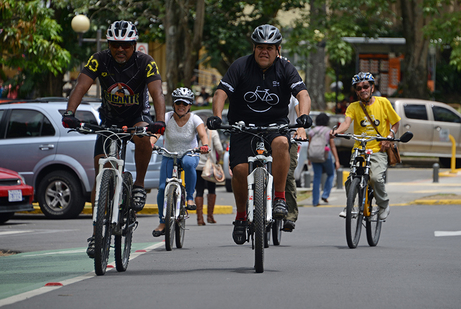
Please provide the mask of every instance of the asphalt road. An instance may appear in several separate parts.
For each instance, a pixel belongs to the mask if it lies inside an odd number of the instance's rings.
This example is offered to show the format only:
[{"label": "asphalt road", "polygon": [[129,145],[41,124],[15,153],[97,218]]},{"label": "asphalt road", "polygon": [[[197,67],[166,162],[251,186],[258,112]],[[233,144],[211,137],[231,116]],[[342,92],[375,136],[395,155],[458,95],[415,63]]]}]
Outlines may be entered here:
[{"label": "asphalt road", "polygon": [[[139,226],[135,233],[131,260],[127,272],[119,273],[113,268],[100,278],[94,275],[92,261],[85,255],[86,239],[90,234],[91,220],[89,215],[73,220],[47,220],[42,216],[19,215],[0,227],[0,248],[23,252],[15,255],[0,257],[0,306],[7,308],[148,308],[236,308],[240,307],[267,308],[459,308],[461,300],[461,264],[459,260],[461,253],[461,204],[449,205],[416,205],[409,203],[397,203],[408,195],[425,194],[413,192],[428,189],[460,191],[453,178],[441,179],[441,184],[429,184],[423,172],[403,171],[401,177],[392,171],[393,176],[400,178],[413,174],[404,184],[389,184],[389,189],[399,195],[392,204],[389,219],[383,225],[382,235],[377,247],[367,246],[365,230],[357,249],[348,249],[344,229],[345,221],[337,216],[341,208],[342,191],[333,192],[331,205],[322,207],[302,207],[294,233],[282,233],[282,244],[265,249],[265,273],[257,274],[253,270],[254,254],[249,243],[239,246],[234,244],[231,236],[233,215],[216,215],[217,224],[197,227],[194,214],[189,220],[184,248],[167,252],[161,239],[151,237],[151,232],[158,222],[157,215],[143,215],[139,217]],[[230,201],[232,195],[221,191],[217,195]]]}]

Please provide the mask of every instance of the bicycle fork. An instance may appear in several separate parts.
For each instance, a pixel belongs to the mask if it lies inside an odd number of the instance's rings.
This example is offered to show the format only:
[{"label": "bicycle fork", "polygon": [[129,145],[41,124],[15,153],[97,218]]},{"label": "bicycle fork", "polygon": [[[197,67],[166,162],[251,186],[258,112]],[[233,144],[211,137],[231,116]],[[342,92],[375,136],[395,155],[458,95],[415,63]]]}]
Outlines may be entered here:
[{"label": "bicycle fork", "polygon": [[[247,177],[248,187],[248,221],[253,222],[254,218],[254,187],[255,181],[254,177],[255,171],[254,169]],[[273,176],[264,169],[267,178],[266,193],[266,222],[271,222],[272,218],[272,194],[273,180]]]},{"label": "bicycle fork", "polygon": [[163,218],[165,218],[167,214],[167,201],[168,203],[167,195],[171,186],[173,186],[176,188],[176,192],[179,192],[180,196],[176,198],[176,202],[175,209],[176,209],[175,214],[175,219],[177,220],[180,214],[182,195],[180,180],[176,178],[171,178],[167,179],[167,185],[165,188],[164,197]]},{"label": "bicycle fork", "polygon": [[[110,170],[114,171],[116,176],[115,183],[115,189],[113,202],[113,212],[111,224],[116,226],[118,222],[119,218],[119,212],[120,206],[122,199],[122,193],[123,181],[122,177],[123,169],[123,165],[124,161],[122,160],[111,157],[106,158],[101,158],[99,161],[99,172],[96,178],[96,185],[95,200],[93,214],[93,225],[95,225],[97,220],[97,216],[99,204],[99,200],[100,188],[101,179],[105,170]],[[113,166],[116,165],[118,169],[110,168],[104,168],[104,164],[109,163]]]}]

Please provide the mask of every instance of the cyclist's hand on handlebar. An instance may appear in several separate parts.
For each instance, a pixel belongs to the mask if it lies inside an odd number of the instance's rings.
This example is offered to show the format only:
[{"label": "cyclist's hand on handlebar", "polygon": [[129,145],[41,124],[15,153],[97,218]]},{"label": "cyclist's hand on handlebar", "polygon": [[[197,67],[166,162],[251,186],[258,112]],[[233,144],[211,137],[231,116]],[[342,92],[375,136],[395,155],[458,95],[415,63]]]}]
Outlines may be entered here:
[{"label": "cyclist's hand on handlebar", "polygon": [[312,120],[310,116],[305,114],[302,115],[296,119],[297,124],[298,124],[304,127],[304,128],[308,128],[312,126]]},{"label": "cyclist's hand on handlebar", "polygon": [[221,124],[222,124],[222,119],[217,116],[212,116],[207,119],[207,126],[210,130],[214,130],[219,129]]},{"label": "cyclist's hand on handlebar", "polygon": [[148,126],[148,131],[149,131],[154,134],[163,134],[165,130],[165,126],[166,126],[164,121],[157,121]]},{"label": "cyclist's hand on handlebar", "polygon": [[68,114],[65,113],[62,118],[62,124],[64,128],[70,128],[72,129],[80,127],[81,123],[81,121],[76,118],[72,113],[72,115]]},{"label": "cyclist's hand on handlebar", "polygon": [[199,146],[199,150],[201,154],[207,154],[210,150],[208,145],[204,145],[200,147]]}]

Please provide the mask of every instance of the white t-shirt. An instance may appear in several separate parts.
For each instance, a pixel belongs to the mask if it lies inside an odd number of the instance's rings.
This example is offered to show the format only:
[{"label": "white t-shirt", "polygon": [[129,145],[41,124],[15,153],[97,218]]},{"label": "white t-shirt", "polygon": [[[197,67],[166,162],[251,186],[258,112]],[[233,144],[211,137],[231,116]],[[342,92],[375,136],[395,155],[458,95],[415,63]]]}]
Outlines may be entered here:
[{"label": "white t-shirt", "polygon": [[196,139],[197,133],[196,128],[203,122],[199,116],[192,114],[187,122],[184,126],[180,127],[178,125],[173,117],[173,111],[172,111],[165,114],[165,122],[166,126],[164,136],[164,147],[170,151],[182,153],[189,149],[198,147],[197,137]]}]

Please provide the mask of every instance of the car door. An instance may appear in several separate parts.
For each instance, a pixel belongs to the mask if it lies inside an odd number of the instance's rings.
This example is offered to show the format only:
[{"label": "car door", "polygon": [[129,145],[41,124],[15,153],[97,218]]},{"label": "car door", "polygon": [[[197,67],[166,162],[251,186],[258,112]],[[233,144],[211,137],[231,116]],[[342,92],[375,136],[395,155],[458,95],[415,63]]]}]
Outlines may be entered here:
[{"label": "car door", "polygon": [[13,108],[9,110],[5,110],[5,114],[2,120],[4,124],[2,129],[3,133],[0,139],[0,158],[1,166],[16,171],[24,177],[27,184],[33,185],[34,173],[34,168],[39,161],[46,158],[52,160],[56,153],[56,142],[58,138],[57,133],[50,121],[44,114],[39,111],[30,109]]},{"label": "car door", "polygon": [[[411,131],[414,135],[413,139],[408,143],[399,143],[399,148],[403,155],[430,155],[432,146],[434,131],[429,122],[429,113],[427,104],[424,102],[414,102],[408,101],[403,104],[403,115],[400,115],[402,118],[399,131],[402,134],[407,131]],[[397,101],[395,105],[399,104]]]},{"label": "car door", "polygon": [[454,139],[457,144],[456,154],[460,154],[461,148],[460,142],[461,134],[461,115],[458,113],[448,105],[437,104],[433,103],[430,107],[432,113],[433,121],[432,130],[433,128],[432,152],[439,157],[450,156],[452,152],[452,143],[449,135],[453,136]]}]

